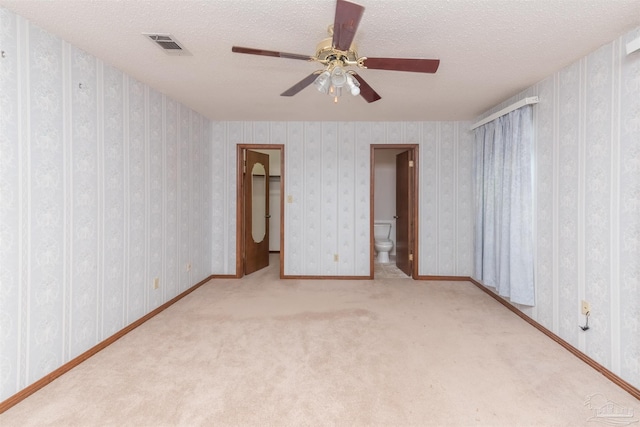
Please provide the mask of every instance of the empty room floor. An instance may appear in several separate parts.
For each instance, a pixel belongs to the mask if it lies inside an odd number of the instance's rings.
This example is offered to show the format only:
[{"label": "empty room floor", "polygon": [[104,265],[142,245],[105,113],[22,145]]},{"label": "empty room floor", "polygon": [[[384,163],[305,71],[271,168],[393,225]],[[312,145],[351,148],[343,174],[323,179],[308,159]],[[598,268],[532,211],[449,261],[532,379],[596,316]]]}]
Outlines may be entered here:
[{"label": "empty room floor", "polygon": [[599,410],[608,404],[640,414],[640,402],[468,282],[415,281],[404,279],[352,280],[279,280],[276,261],[272,266],[240,279],[214,279],[85,362],[1,415],[1,426],[50,425],[186,426],[203,425],[230,426],[470,426],[576,426],[604,420]]}]

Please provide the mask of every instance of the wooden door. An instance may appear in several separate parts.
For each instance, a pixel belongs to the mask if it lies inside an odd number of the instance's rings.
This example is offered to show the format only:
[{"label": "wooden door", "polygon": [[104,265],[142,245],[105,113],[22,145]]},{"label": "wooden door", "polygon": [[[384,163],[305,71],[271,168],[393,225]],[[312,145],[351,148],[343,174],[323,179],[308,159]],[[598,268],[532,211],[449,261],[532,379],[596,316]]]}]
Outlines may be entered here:
[{"label": "wooden door", "polygon": [[244,228],[244,274],[250,274],[269,265],[269,155],[249,150],[246,150],[243,172]]},{"label": "wooden door", "polygon": [[396,264],[400,270],[409,276],[412,276],[413,266],[413,257],[412,253],[413,249],[413,217],[412,213],[413,209],[412,201],[413,171],[413,151],[409,150],[399,154],[396,157],[396,260]]}]

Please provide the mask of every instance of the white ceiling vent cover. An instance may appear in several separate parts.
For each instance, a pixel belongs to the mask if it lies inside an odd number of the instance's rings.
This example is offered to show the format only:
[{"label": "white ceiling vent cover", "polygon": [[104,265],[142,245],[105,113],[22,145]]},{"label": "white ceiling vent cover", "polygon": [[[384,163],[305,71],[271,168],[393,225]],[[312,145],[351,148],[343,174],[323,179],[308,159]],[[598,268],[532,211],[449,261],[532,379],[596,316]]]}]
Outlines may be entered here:
[{"label": "white ceiling vent cover", "polygon": [[179,56],[192,55],[173,35],[164,33],[144,33],[142,34],[156,45],[160,47],[166,54],[170,55]]}]

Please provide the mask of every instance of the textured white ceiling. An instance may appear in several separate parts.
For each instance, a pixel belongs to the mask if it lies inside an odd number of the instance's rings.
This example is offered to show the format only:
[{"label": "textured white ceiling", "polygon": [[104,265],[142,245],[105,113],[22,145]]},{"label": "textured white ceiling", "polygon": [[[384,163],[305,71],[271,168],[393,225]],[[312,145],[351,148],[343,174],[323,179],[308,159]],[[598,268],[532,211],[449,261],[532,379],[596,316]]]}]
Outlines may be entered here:
[{"label": "textured white ceiling", "polygon": [[[296,60],[231,53],[233,45],[309,55],[314,55],[316,44],[327,35],[327,28],[333,21],[336,0],[118,0],[0,0],[0,5],[14,12],[214,120],[382,120],[471,120],[490,108],[637,26],[640,22],[640,0],[353,0],[366,8],[354,41],[360,56],[440,58],[442,64],[435,75],[377,70],[359,70],[360,74],[383,98],[369,105],[361,97],[343,96],[337,105],[310,86],[292,98],[278,95],[318,68],[319,64]],[[194,56],[168,56],[141,35],[148,32],[172,33]]]}]

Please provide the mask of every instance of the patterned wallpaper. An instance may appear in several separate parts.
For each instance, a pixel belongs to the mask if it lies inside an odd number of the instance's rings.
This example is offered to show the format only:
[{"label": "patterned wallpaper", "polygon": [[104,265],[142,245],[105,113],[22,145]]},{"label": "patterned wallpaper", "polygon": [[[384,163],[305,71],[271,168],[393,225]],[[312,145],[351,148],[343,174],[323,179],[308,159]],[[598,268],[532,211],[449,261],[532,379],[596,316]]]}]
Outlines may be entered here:
[{"label": "patterned wallpaper", "polygon": [[[216,184],[213,191],[213,271],[217,274],[235,274],[236,162],[236,144],[284,144],[285,196],[292,196],[293,203],[285,203],[285,274],[309,276],[364,276],[369,274],[370,168],[370,144],[419,144],[419,274],[424,275],[446,275],[469,276],[472,270],[472,198],[471,175],[472,156],[469,123],[446,122],[213,122],[212,127],[212,150],[217,154],[213,160],[212,170]],[[334,254],[339,254],[339,262],[334,262]]]},{"label": "patterned wallpaper", "polygon": [[[626,56],[625,44],[640,35],[640,28],[603,47],[491,110],[486,115],[527,96],[538,95],[541,100],[534,109],[536,125],[536,282],[537,304],[533,309],[521,307],[523,311],[595,360],[635,386],[640,388],[640,54]],[[584,299],[591,303],[590,329],[585,333],[577,327],[586,321],[580,311],[580,302]]]},{"label": "patterned wallpaper", "polygon": [[[0,349],[0,401],[16,393],[211,274],[211,237],[210,122],[201,116],[5,10],[0,7],[0,45],[5,54],[0,63]],[[153,290],[154,277],[159,279],[159,290]]]},{"label": "patterned wallpaper", "polygon": [[[213,122],[0,8],[0,43],[6,55],[0,62],[0,357],[0,400],[7,398],[211,274],[235,274],[236,143],[285,144],[285,195],[292,195],[293,203],[285,204],[285,275],[367,275],[369,271],[369,230],[370,144],[419,144],[419,274],[470,276],[472,272],[472,135],[466,122]],[[487,115],[518,98],[539,94],[541,101],[536,108],[536,308],[521,308],[530,316],[636,386],[640,384],[640,55],[624,55],[624,43],[640,33],[640,28],[602,48],[502,104]],[[580,332],[579,301],[584,298],[592,304],[591,330]],[[151,287],[155,277],[160,278],[160,290]]]}]

